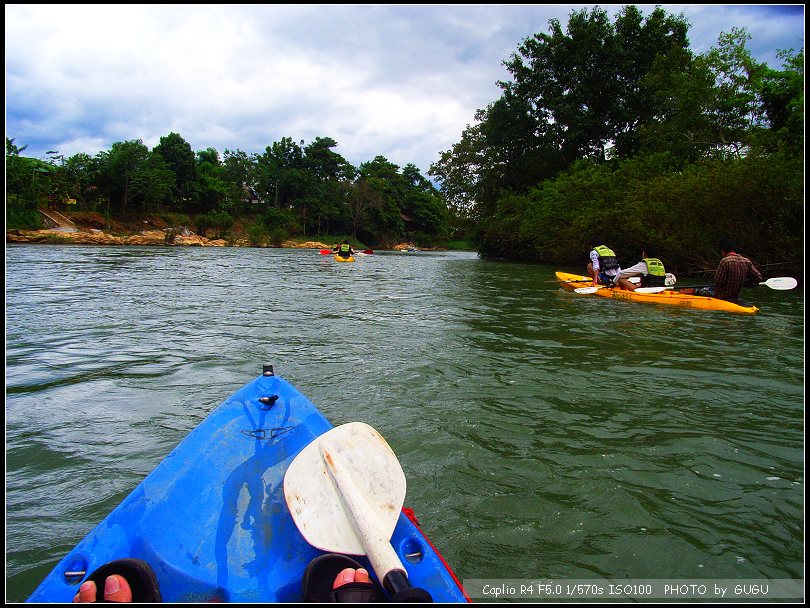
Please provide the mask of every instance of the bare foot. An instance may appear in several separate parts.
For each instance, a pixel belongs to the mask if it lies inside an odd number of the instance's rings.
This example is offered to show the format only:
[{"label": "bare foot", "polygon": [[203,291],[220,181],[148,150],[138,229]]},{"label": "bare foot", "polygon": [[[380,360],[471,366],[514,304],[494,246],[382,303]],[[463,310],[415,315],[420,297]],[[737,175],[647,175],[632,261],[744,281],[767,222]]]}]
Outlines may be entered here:
[{"label": "bare foot", "polygon": [[356,570],[352,568],[346,568],[339,573],[333,584],[333,589],[336,589],[343,585],[355,582],[358,583],[369,583],[370,581],[369,573],[365,569],[361,568]]},{"label": "bare foot", "polygon": [[[111,575],[105,580],[104,600],[109,600],[117,602],[132,602],[132,592],[128,583],[124,577],[119,575]],[[79,591],[73,599],[73,603],[91,603],[96,602],[97,591],[96,584],[92,581],[86,581],[80,586]]]}]

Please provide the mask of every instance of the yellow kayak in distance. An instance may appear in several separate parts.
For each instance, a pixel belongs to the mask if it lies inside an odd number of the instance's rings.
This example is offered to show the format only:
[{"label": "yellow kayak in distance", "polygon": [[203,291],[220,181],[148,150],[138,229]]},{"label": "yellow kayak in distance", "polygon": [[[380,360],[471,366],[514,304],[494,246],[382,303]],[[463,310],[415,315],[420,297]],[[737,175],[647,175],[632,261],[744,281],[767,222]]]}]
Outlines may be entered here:
[{"label": "yellow kayak in distance", "polygon": [[[633,292],[614,287],[610,288],[603,287],[588,295],[642,303],[668,305],[701,310],[712,310],[744,314],[755,314],[760,310],[755,306],[746,306],[725,300],[716,298],[683,294],[673,290],[666,290],[659,293],[643,293]],[[555,272],[556,278],[564,289],[571,291],[584,287],[593,287],[592,278],[563,272]]]},{"label": "yellow kayak in distance", "polygon": [[342,257],[338,255],[334,256],[335,261],[340,262],[354,262],[355,260],[354,256],[350,256],[347,258]]}]

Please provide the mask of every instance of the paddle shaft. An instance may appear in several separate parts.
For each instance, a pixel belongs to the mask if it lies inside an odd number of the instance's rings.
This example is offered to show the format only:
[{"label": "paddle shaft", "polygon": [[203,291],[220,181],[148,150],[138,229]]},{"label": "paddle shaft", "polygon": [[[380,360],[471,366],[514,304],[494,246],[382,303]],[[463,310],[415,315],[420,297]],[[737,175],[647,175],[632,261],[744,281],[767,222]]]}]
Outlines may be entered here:
[{"label": "paddle shaft", "polygon": [[[765,281],[761,282],[756,286],[765,286],[775,290],[787,290],[795,288],[797,285],[796,279],[789,277],[773,277]],[[685,286],[680,289],[696,289],[709,287],[713,287],[713,285],[696,285],[694,286]]]},{"label": "paddle shaft", "polygon": [[[584,282],[592,282],[592,279],[589,277],[586,278],[584,277],[580,279],[570,279],[562,281],[558,280],[548,281],[544,281],[547,283],[561,283]],[[668,286],[674,285],[677,280],[674,274],[666,273],[666,278],[669,282],[665,283]],[[632,283],[640,283],[641,278],[637,276],[632,276],[627,279]]]},{"label": "paddle shaft", "polygon": [[371,564],[378,577],[389,592],[394,594],[411,587],[407,579],[406,571],[386,536],[381,530],[367,503],[337,454],[321,444],[321,451],[326,467],[339,490],[349,512],[353,523]]},{"label": "paddle shaft", "polygon": [[[647,294],[651,294],[660,293],[668,289],[667,287],[640,287],[635,289],[632,293]],[[573,290],[576,294],[591,294],[603,288],[613,288],[608,286],[598,285],[600,286],[578,288]]]}]

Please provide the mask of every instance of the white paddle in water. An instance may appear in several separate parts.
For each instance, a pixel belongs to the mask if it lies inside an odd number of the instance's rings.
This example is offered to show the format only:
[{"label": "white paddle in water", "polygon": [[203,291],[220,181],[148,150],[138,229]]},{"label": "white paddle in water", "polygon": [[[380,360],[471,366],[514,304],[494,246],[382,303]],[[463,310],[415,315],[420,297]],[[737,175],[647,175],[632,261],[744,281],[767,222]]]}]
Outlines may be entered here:
[{"label": "white paddle in water", "polygon": [[798,281],[794,278],[790,277],[774,277],[762,282],[757,285],[764,285],[775,290],[789,290],[794,288],[798,285]]},{"label": "white paddle in water", "polygon": [[[759,283],[758,286],[765,286],[775,290],[791,290],[798,286],[798,281],[792,277],[774,277]],[[700,285],[698,286],[684,286],[681,290],[689,290],[706,287],[710,287],[710,285]]]},{"label": "white paddle in water", "polygon": [[406,570],[390,542],[404,502],[406,482],[403,470],[394,453],[380,434],[367,424],[356,422],[339,426],[315,439],[299,453],[288,468],[284,480],[284,494],[288,508],[299,531],[312,546],[325,551],[351,555],[367,555],[378,578],[392,597],[391,601],[433,601],[427,591],[410,587]]}]

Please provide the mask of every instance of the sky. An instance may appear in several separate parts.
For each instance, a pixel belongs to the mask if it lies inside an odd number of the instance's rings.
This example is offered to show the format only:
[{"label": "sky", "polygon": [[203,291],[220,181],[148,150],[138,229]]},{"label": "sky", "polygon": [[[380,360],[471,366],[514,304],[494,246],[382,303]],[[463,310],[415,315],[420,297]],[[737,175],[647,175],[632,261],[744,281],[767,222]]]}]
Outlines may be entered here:
[{"label": "sky", "polygon": [[[213,147],[222,155],[226,149],[257,153],[284,137],[308,144],[318,137],[330,137],[339,144],[334,150],[355,166],[381,155],[401,167],[414,163],[426,177],[430,165],[460,140],[464,128],[474,122],[475,113],[500,97],[497,81],[510,79],[504,64],[526,37],[549,30],[549,19],[558,18],[564,29],[571,11],[600,6],[613,18],[622,5],[38,5],[5,4],[6,134],[18,147],[28,146],[22,155],[43,158],[48,150],[68,156],[109,150],[114,142],[139,139],[151,149],[170,132],[180,133],[195,152]],[[716,45],[720,33],[744,27],[752,37],[748,47],[754,58],[780,70],[777,49],[804,48],[804,5],[663,5],[666,12],[687,17],[692,52],[701,53]],[[637,5],[646,16],[655,5]]]}]

